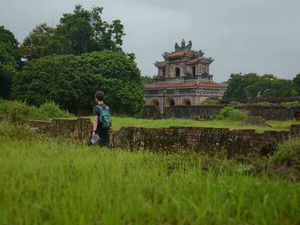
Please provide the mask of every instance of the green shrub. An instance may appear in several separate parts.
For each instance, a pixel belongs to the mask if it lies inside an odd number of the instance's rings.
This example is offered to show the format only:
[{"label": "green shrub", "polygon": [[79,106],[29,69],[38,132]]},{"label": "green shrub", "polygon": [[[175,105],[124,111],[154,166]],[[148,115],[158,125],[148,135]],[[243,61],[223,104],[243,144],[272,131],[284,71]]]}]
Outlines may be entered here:
[{"label": "green shrub", "polygon": [[0,103],[0,118],[3,120],[14,123],[19,122],[23,120],[34,119],[47,119],[40,115],[37,108],[32,106],[29,106],[23,103],[15,101],[9,101],[1,100]]},{"label": "green shrub", "polygon": [[295,101],[293,102],[282,102],[281,101],[280,106],[289,107],[293,107],[300,106],[300,102],[299,101]]},{"label": "green shrub", "polygon": [[274,154],[274,155],[270,157],[269,161],[271,164],[272,165],[286,165],[288,166],[298,164],[299,166],[300,162],[300,139],[297,139],[290,141],[280,144],[278,149]]},{"label": "green shrub", "polygon": [[263,106],[270,106],[271,104],[272,103],[265,101],[261,101],[263,102],[259,102],[254,105]]},{"label": "green shrub", "polygon": [[232,107],[241,105],[241,103],[237,101],[231,101],[229,104],[229,106],[233,106]]},{"label": "green shrub", "polygon": [[60,109],[60,107],[56,104],[52,102],[48,103],[44,103],[40,108],[38,108],[34,106],[30,106],[24,103],[16,101],[11,101],[1,100],[0,98],[0,119],[5,121],[14,123],[19,122],[25,120],[35,119],[46,120],[54,118],[64,118],[73,117],[75,116],[71,114]]},{"label": "green shrub", "polygon": [[220,104],[220,100],[218,99],[207,98],[206,100],[201,103],[201,105],[216,105]]},{"label": "green shrub", "polygon": [[241,121],[242,121],[246,120],[248,116],[247,113],[244,112],[240,110],[234,108],[230,106],[226,106],[220,111],[219,115],[217,115],[216,119],[221,120]]},{"label": "green shrub", "polygon": [[41,115],[46,118],[68,118],[73,117],[75,116],[71,114],[66,111],[62,110],[59,105],[53,102],[46,102],[40,106],[38,110]]}]

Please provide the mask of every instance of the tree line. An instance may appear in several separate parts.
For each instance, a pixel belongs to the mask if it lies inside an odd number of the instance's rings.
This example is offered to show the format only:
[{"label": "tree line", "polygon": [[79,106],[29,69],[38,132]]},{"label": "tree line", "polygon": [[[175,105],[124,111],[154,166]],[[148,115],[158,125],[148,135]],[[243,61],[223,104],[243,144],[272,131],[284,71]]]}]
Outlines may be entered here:
[{"label": "tree line", "polygon": [[292,80],[278,78],[272,74],[267,74],[260,76],[255,73],[244,74],[238,73],[240,74],[232,74],[229,79],[227,83],[228,83],[227,89],[224,95],[223,100],[228,101],[247,101],[251,99],[261,97],[261,98],[276,97],[285,97],[296,96],[300,95],[300,74],[296,75]]},{"label": "tree line", "polygon": [[[124,34],[124,27],[120,19],[109,22],[105,21],[102,15],[103,7],[95,7],[90,10],[86,10],[80,5],[76,5],[73,12],[63,14],[56,26],[52,27],[44,23],[37,25],[28,35],[20,45],[12,32],[0,25],[0,98],[21,100],[38,106],[48,101],[53,101],[60,104],[63,108],[75,113],[81,110],[88,110],[93,105],[93,93],[101,88],[107,95],[106,101],[115,112],[133,115],[139,112],[143,105],[143,84],[151,82],[151,77],[142,77],[135,61],[135,55],[131,53],[125,53],[122,48]],[[284,97],[300,95],[300,73],[293,80],[280,79],[271,74],[261,75],[252,73],[248,74],[232,74],[227,82],[228,86],[223,99],[229,101],[246,101],[252,98],[261,97]]]},{"label": "tree line", "polygon": [[95,7],[90,10],[86,10],[80,5],[76,5],[73,12],[63,14],[57,26],[51,27],[44,23],[36,26],[20,45],[16,39],[13,33],[1,26],[0,31],[0,97],[6,99],[14,99],[24,101],[30,104],[40,105],[47,101],[53,101],[72,112],[78,112],[82,110],[89,110],[94,103],[93,94],[100,89],[106,93],[106,101],[111,107],[114,112],[132,115],[140,111],[143,104],[143,88],[141,75],[135,61],[134,53],[125,53],[122,48],[124,34],[124,27],[120,20],[108,22],[102,18],[103,7]]}]

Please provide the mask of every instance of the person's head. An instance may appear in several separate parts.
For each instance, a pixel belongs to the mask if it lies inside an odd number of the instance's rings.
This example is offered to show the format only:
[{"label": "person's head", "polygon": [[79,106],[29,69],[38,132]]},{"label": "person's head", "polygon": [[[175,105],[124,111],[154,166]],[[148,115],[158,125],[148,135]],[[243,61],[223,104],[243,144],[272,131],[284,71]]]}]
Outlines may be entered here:
[{"label": "person's head", "polygon": [[97,91],[95,94],[95,99],[97,103],[105,101],[104,100],[104,92],[102,91]]}]

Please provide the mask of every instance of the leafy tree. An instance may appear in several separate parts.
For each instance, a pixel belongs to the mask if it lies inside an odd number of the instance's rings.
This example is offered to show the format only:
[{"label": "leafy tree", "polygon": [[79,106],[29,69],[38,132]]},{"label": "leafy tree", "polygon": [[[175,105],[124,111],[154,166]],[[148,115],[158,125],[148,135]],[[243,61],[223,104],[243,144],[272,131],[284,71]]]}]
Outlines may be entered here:
[{"label": "leafy tree", "polygon": [[261,97],[285,97],[293,95],[295,92],[293,87],[293,83],[291,80],[279,79],[271,74],[266,74],[262,76],[258,76],[257,74],[232,74],[228,82],[228,87],[224,95],[224,99],[228,101],[237,100],[241,101],[245,101],[250,98]]},{"label": "leafy tree", "polygon": [[251,97],[253,97],[249,91],[248,88],[249,85],[255,83],[258,79],[258,75],[256,74],[249,74],[245,75],[241,74],[232,74],[229,80],[228,81],[228,86],[226,91],[224,94],[224,99],[227,100],[231,101],[236,100],[240,100],[242,101],[247,99]]},{"label": "leafy tree", "polygon": [[[45,22],[35,27],[31,33],[26,37],[23,43],[20,47],[21,52],[24,58],[29,59],[27,60],[36,59],[44,55],[46,55],[52,52],[57,52],[60,50],[53,48],[53,41],[54,43],[53,37],[56,31],[56,29],[48,26]],[[49,50],[52,49],[52,51]]]},{"label": "leafy tree", "polygon": [[18,42],[12,32],[4,28],[4,26],[0,26],[0,63],[3,64],[11,64],[16,67],[21,64],[20,60],[21,58],[20,53],[18,47]]},{"label": "leafy tree", "polygon": [[102,51],[101,53],[97,52],[87,54],[83,54],[80,58],[85,62],[81,65],[85,72],[89,72],[93,74],[100,74],[106,78],[114,78],[119,79],[125,81],[134,81],[140,84],[141,80],[140,72],[135,62],[131,58],[131,57],[127,55],[122,52]]},{"label": "leafy tree", "polygon": [[31,104],[40,105],[48,101],[53,101],[72,112],[77,112],[83,109],[90,110],[94,103],[94,93],[98,90],[103,90],[106,94],[106,102],[111,107],[113,112],[128,114],[132,115],[140,111],[143,104],[143,87],[141,83],[140,72],[137,68],[136,63],[128,56],[121,52],[102,51],[86,54],[79,56],[69,55],[49,56],[27,62],[13,87],[14,97],[19,100],[25,101]]},{"label": "leafy tree", "polygon": [[115,20],[110,23],[102,19],[103,7],[95,7],[90,11],[85,9],[80,5],[76,5],[74,11],[71,13],[64,13],[60,21],[56,28],[52,28],[44,24],[37,26],[24,41],[21,47],[23,57],[29,60],[39,58],[48,55],[60,55],[71,54],[78,55],[95,51],[109,50],[114,51],[122,51],[121,47],[123,43],[124,31],[124,27],[120,20]]},{"label": "leafy tree", "polygon": [[18,42],[14,36],[13,33],[6,29],[2,26],[0,26],[0,98],[6,98],[6,99],[10,97],[10,91],[13,79],[15,75],[21,64],[20,55],[18,47]]},{"label": "leafy tree", "polygon": [[298,74],[297,74],[293,80],[293,84],[294,90],[293,88],[294,94],[296,92],[299,96],[300,94],[300,73]]},{"label": "leafy tree", "polygon": [[16,69],[13,67],[9,65],[0,65],[0,98],[9,99],[10,97],[11,88],[13,81],[14,76],[15,78],[16,73]]},{"label": "leafy tree", "polygon": [[63,48],[61,54],[74,54],[79,55],[83,53],[88,52],[92,49],[92,44],[93,28],[91,22],[91,14],[89,11],[85,10],[79,5],[76,5],[73,13],[67,13],[63,15],[57,28],[56,38],[57,38],[61,41]]}]

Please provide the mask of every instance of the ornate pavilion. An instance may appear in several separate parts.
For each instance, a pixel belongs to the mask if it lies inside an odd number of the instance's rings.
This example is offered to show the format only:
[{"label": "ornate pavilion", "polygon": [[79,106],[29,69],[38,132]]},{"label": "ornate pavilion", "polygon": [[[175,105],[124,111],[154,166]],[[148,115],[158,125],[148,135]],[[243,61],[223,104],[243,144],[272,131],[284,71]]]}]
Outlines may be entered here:
[{"label": "ornate pavilion", "polygon": [[154,105],[158,107],[163,111],[165,107],[169,107],[175,105],[198,105],[208,98],[215,98],[220,99],[222,98],[226,88],[224,85],[213,82],[213,75],[210,74],[209,67],[214,60],[213,58],[204,57],[204,51],[196,51],[192,50],[192,44],[191,40],[187,45],[183,39],[181,45],[175,44],[175,51],[171,52],[165,52],[163,55],[164,61],[153,64],[158,68],[158,76],[154,77],[153,82],[145,85],[144,87],[145,91],[145,105]]}]

